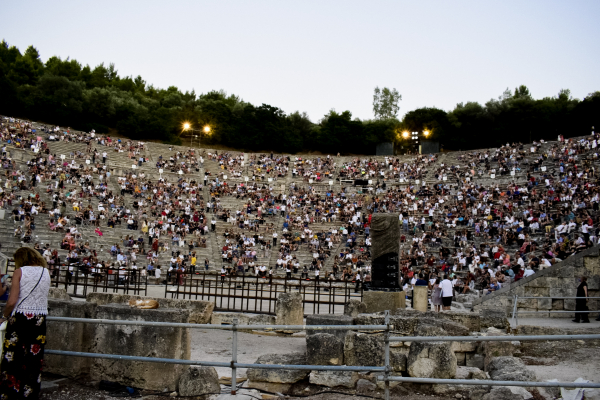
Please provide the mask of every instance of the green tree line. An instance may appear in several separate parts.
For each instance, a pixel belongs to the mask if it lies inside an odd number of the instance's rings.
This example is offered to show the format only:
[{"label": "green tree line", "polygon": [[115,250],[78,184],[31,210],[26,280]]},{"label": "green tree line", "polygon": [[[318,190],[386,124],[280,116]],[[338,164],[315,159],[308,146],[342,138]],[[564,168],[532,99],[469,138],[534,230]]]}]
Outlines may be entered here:
[{"label": "green tree line", "polygon": [[[510,141],[525,141],[543,138],[550,139],[561,133],[568,137],[588,133],[592,125],[599,126],[600,92],[593,93],[582,100],[572,99],[568,90],[563,90],[555,97],[535,100],[523,86],[483,105],[471,102],[458,104],[450,113],[434,108],[422,108],[408,112],[401,121],[397,119],[397,103],[402,97],[397,91],[385,88],[374,95],[374,110],[377,118],[372,120],[353,119],[350,111],[338,112],[332,110],[317,122],[312,122],[305,113],[295,112],[287,114],[280,108],[266,104],[253,105],[234,95],[228,95],[220,90],[198,95],[193,92],[183,92],[173,86],[160,90],[139,77],[121,77],[113,64],[101,64],[93,68],[70,58],[64,59],[54,56],[43,62],[37,49],[30,45],[24,53],[2,40],[0,44],[0,114],[41,121],[88,131],[107,132],[112,129],[132,139],[151,139],[180,144],[190,133],[201,135],[202,144],[217,144],[250,151],[270,150],[283,152],[318,151],[333,153],[373,154],[378,143],[394,141],[399,149],[408,144],[401,134],[405,131],[430,131],[429,139],[439,140],[446,149],[465,149],[495,146]],[[183,122],[188,122],[200,132],[182,132]],[[203,126],[211,126],[209,134],[202,133]]]},{"label": "green tree line", "polygon": [[520,86],[513,91],[506,89],[498,99],[492,99],[483,105],[476,102],[459,103],[452,111],[448,112],[435,108],[421,108],[407,113],[402,120],[400,130],[411,132],[429,130],[431,140],[438,140],[447,149],[459,150],[495,147],[510,142],[529,142],[533,140],[555,140],[561,133],[565,137],[579,136],[589,134],[593,126],[600,130],[600,91],[592,92],[582,100],[572,98],[570,91],[566,89],[560,90],[556,96],[534,100],[526,86]]}]

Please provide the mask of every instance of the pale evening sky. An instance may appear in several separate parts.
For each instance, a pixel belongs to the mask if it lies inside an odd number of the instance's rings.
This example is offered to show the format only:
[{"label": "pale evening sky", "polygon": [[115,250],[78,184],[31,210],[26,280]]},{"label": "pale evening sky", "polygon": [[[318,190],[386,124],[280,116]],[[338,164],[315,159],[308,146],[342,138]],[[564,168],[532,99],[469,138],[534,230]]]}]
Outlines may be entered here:
[{"label": "pale evening sky", "polygon": [[538,1],[461,1],[274,1],[122,1],[1,1],[0,38],[24,51],[30,43],[39,50],[44,61],[53,55],[74,58],[83,64],[115,63],[120,75],[140,75],[150,84],[163,88],[173,85],[184,91],[194,90],[198,93],[222,89],[256,105],[264,103],[279,107],[286,112],[306,111],[315,123],[332,108],[340,111],[349,110],[360,119],[372,119],[372,94],[375,86],[397,88],[402,95],[400,115],[419,107],[434,106],[449,111],[459,102],[474,101],[485,102],[500,95],[506,89],[526,84],[535,98],[555,96],[561,88],[568,88],[577,99],[600,89],[600,59],[597,20],[600,15],[600,0]]}]

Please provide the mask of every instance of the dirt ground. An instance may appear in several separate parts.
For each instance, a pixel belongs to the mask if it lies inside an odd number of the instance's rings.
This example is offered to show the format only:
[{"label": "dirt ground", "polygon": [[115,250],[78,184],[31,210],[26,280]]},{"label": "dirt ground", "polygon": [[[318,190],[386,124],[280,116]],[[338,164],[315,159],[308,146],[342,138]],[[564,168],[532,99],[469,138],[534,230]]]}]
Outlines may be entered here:
[{"label": "dirt ground", "polygon": [[600,348],[596,347],[584,347],[573,350],[561,352],[554,357],[548,359],[542,358],[541,360],[550,365],[528,365],[529,369],[535,372],[538,380],[541,381],[556,379],[562,381],[571,382],[581,377],[592,382],[600,382]]},{"label": "dirt ground", "polygon": [[[65,380],[60,383],[58,387],[50,390],[43,391],[39,400],[118,400],[132,397],[116,397],[112,396],[106,392],[100,391],[93,387],[86,386],[82,383],[69,380]],[[285,397],[285,399],[292,400],[349,400],[368,399],[373,398],[378,399],[382,399],[383,395],[379,393],[373,393],[373,396],[350,395],[341,393],[327,392],[304,397]],[[428,396],[421,394],[412,394],[414,395],[402,396],[391,395],[392,400],[457,400],[453,397]],[[153,394],[142,392],[142,397],[137,398],[147,400],[160,400],[182,398],[171,396],[171,393]],[[238,398],[241,400],[264,399],[261,394],[254,391],[249,393],[242,390]],[[229,400],[236,399],[225,394],[211,396],[210,400],[218,400],[225,399]]]}]

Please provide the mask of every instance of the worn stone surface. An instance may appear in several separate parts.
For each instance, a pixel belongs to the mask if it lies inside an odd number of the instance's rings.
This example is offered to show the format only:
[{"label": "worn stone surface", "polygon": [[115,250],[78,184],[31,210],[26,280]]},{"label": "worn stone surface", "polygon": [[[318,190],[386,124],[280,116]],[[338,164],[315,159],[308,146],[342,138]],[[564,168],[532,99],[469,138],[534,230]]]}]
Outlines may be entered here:
[{"label": "worn stone surface", "polygon": [[97,304],[99,306],[109,304],[128,304],[130,300],[156,300],[159,304],[159,308],[178,309],[189,310],[189,320],[184,322],[203,324],[210,323],[212,314],[214,309],[214,302],[199,300],[189,300],[162,298],[158,298],[112,293],[93,292],[87,294],[86,301]]},{"label": "worn stone surface", "polygon": [[[429,312],[423,313],[419,311],[410,309],[398,309],[390,314],[390,322],[393,333],[408,336],[413,336],[421,321],[421,325],[426,324],[437,326],[442,328],[449,334],[461,336],[467,335],[472,332],[480,332],[480,315],[477,313],[453,312],[455,311],[437,313],[433,312]],[[361,325],[384,324],[385,316],[381,313],[360,314],[354,318],[354,325]]]},{"label": "worn stone surface", "polygon": [[[96,326],[92,324],[80,324],[65,322],[47,321],[47,330],[46,349],[86,352],[90,352]],[[50,373],[64,376],[73,377],[83,376],[89,374],[89,370],[93,359],[89,358],[71,357],[47,354],[44,355],[44,371]],[[96,305],[77,301],[66,300],[48,299],[49,316],[77,318],[96,318]]]},{"label": "worn stone surface", "polygon": [[406,306],[406,296],[405,292],[391,292],[369,291],[365,291],[363,294],[363,301],[366,307],[365,313],[373,313],[387,311],[385,310],[392,311],[398,309],[404,309]]},{"label": "worn stone surface", "polygon": [[396,348],[390,348],[390,364],[394,372],[401,372],[406,371],[407,359],[407,353]]},{"label": "worn stone surface", "polygon": [[408,317],[394,316],[390,318],[390,322],[393,326],[393,331],[398,333],[402,335],[411,336],[414,334],[418,322],[418,318],[414,317]]},{"label": "worn stone surface", "polygon": [[[445,335],[452,336],[468,336],[470,331],[467,327],[457,322],[450,320],[438,318],[432,318],[424,317],[418,319],[417,324],[417,328],[414,333],[420,332],[422,327],[429,326],[433,326],[441,328]],[[423,334],[423,336],[437,336],[435,335],[427,335]]]},{"label": "worn stone surface", "polygon": [[355,299],[350,299],[348,303],[344,305],[344,315],[349,316],[353,318],[358,316],[358,314],[367,312],[367,307],[365,303],[359,300]]},{"label": "worn stone surface", "polygon": [[308,335],[306,339],[307,353],[307,361],[309,365],[344,365],[344,341],[341,339],[329,333],[317,333],[319,334]]},{"label": "worn stone surface", "polygon": [[53,299],[70,301],[71,297],[69,296],[64,288],[50,287],[48,295],[49,300],[51,298]]},{"label": "worn stone surface", "polygon": [[182,374],[179,379],[178,386],[178,390],[179,396],[198,396],[208,394],[216,394],[220,393],[220,387],[218,375],[214,367],[193,366],[189,366]]},{"label": "worn stone surface", "polygon": [[489,379],[487,373],[478,368],[474,367],[458,366],[456,372],[455,379],[478,379],[480,380],[485,379]]},{"label": "worn stone surface", "polygon": [[356,388],[356,393],[360,395],[372,395],[377,389],[377,385],[365,379],[360,379],[357,381]]},{"label": "worn stone surface", "polygon": [[[528,391],[525,388],[516,386],[509,386],[505,388],[507,388],[516,396],[521,396],[524,400],[528,400],[533,398],[534,396]],[[498,388],[500,388],[500,386],[492,386],[492,390]]]},{"label": "worn stone surface", "polygon": [[346,315],[324,314],[309,314],[306,318],[307,332],[306,330],[307,336],[319,333],[327,333],[335,336],[342,340],[344,340],[349,330],[326,330],[328,331],[320,330],[308,329],[308,326],[313,325],[353,325],[354,318]]},{"label": "worn stone surface", "polygon": [[292,385],[291,383],[277,383],[260,381],[256,381],[249,380],[247,383],[247,387],[250,388],[257,389],[261,391],[272,393],[276,393],[287,394],[290,392]]},{"label": "worn stone surface", "polygon": [[346,365],[359,366],[363,365],[368,366],[382,366],[384,362],[384,349],[383,336],[379,334],[367,334],[354,332],[350,332],[346,338],[344,345],[344,361]]},{"label": "worn stone surface", "polygon": [[[249,368],[247,372],[248,379],[251,381],[291,384],[302,380],[306,378],[310,371],[304,370],[269,369]],[[299,365],[306,365],[307,362],[305,354],[299,353],[291,353],[289,354],[266,354],[258,358],[256,362],[258,364],[276,364]]]},{"label": "worn stone surface", "polygon": [[311,384],[315,384],[332,388],[337,387],[354,388],[358,380],[358,373],[351,371],[312,371],[309,376],[309,380]]},{"label": "worn stone surface", "polygon": [[487,394],[483,396],[482,400],[524,400],[523,396],[513,393],[510,389],[506,387],[500,388],[494,388]]},{"label": "worn stone surface", "polygon": [[412,301],[411,305],[414,310],[425,312],[428,310],[428,290],[427,286],[414,286],[412,293]]},{"label": "worn stone surface", "polygon": [[481,331],[480,320],[480,315],[477,313],[470,313],[454,311],[446,311],[438,313],[432,312],[431,311],[427,313],[426,312],[425,316],[437,319],[445,320],[449,320],[457,323],[461,325],[466,327],[470,332],[477,332]]},{"label": "worn stone surface", "polygon": [[[191,346],[189,328],[142,326],[105,325],[96,325],[91,348],[92,352],[163,358],[190,359]],[[153,390],[165,390],[174,391],[180,376],[185,368],[183,365],[147,363],[102,359],[93,359],[89,377],[94,380],[111,380],[129,386]],[[108,304],[97,307],[96,317],[101,319],[124,320],[134,320],[185,323],[189,320],[190,310],[158,308],[160,309],[139,309],[119,304]]]},{"label": "worn stone surface", "polygon": [[489,375],[485,372],[479,369],[477,369],[474,371],[469,372],[468,378],[466,379],[486,380],[490,379]]},{"label": "worn stone surface", "polygon": [[459,294],[455,295],[455,302],[463,304],[469,304],[480,297],[476,294],[472,293],[467,293],[465,294]]},{"label": "worn stone surface", "polygon": [[275,316],[263,314],[252,314],[229,312],[213,312],[212,314],[210,323],[217,325],[232,325],[234,320],[237,319],[240,327],[239,331],[246,332],[251,332],[251,330],[245,329],[244,330],[243,325],[273,325],[277,322]]},{"label": "worn stone surface", "polygon": [[479,311],[480,317],[480,329],[483,330],[487,328],[492,327],[503,330],[508,331],[510,328],[510,324],[507,318],[507,315],[504,309],[498,309],[484,308]]},{"label": "worn stone surface", "polygon": [[507,356],[511,357],[514,355],[515,349],[514,345],[510,342],[483,342],[482,345],[484,356],[484,369],[487,370],[488,366],[492,359],[496,357]]},{"label": "worn stone surface", "polygon": [[513,357],[503,356],[499,357],[493,358],[488,365],[488,372],[492,380],[517,381],[536,381],[536,376],[534,372],[528,369],[520,359]]},{"label": "worn stone surface", "polygon": [[275,309],[276,313],[276,320],[278,325],[303,325],[304,319],[304,312],[303,308],[302,295],[296,292],[288,292],[286,293],[280,293],[277,298]]},{"label": "worn stone surface", "polygon": [[448,333],[440,326],[435,325],[427,323],[427,321],[423,321],[417,320],[417,326],[414,331],[414,336],[444,336]]},{"label": "worn stone surface", "polygon": [[457,360],[449,342],[413,342],[410,347],[407,362],[407,371],[411,377],[435,378],[444,379],[452,379],[456,374]]},{"label": "worn stone surface", "polygon": [[452,342],[451,345],[452,351],[456,353],[457,352],[469,353],[476,352],[478,348],[478,346],[477,342]]},{"label": "worn stone surface", "polygon": [[466,356],[466,360],[465,365],[468,367],[475,367],[483,370],[484,368],[484,356],[481,354],[471,354],[467,353]]}]

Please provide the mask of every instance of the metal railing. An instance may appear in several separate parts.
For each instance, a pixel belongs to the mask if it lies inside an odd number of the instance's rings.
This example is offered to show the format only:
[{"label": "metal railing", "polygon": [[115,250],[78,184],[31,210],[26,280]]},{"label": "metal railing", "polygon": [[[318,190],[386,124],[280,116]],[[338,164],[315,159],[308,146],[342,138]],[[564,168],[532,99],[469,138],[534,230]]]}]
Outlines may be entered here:
[{"label": "metal railing", "polygon": [[282,278],[251,276],[222,276],[218,274],[208,274],[204,270],[201,276],[192,275],[179,281],[174,273],[171,278],[167,277],[167,283],[172,283],[165,285],[165,297],[201,300],[206,300],[214,303],[216,311],[235,311],[270,314],[275,315],[275,306],[279,293],[296,292],[301,293],[305,314],[316,314],[323,313],[334,314],[337,308],[338,313],[351,298],[356,298],[362,301],[364,290],[363,286],[350,281],[325,279],[321,280],[297,278]]},{"label": "metal railing", "polygon": [[[273,369],[333,371],[380,372],[384,375],[377,375],[377,380],[385,382],[384,391],[385,399],[390,400],[389,381],[435,384],[448,384],[541,387],[590,388],[600,388],[600,383],[582,382],[542,382],[450,379],[422,378],[395,376],[390,376],[392,369],[390,363],[390,342],[403,342],[424,341],[428,342],[499,341],[531,341],[554,340],[600,340],[600,334],[592,335],[540,335],[518,336],[450,336],[430,337],[408,336],[391,336],[390,311],[385,311],[384,325],[239,325],[235,318],[232,325],[225,325],[136,321],[58,317],[47,316],[48,321],[59,322],[141,326],[174,327],[193,329],[216,329],[232,331],[232,357],[230,362],[224,362],[145,357],[45,349],[46,354],[92,358],[100,358],[127,361],[148,362],[169,364],[195,365],[231,368],[232,372],[231,385],[231,395],[237,395],[237,379],[236,374],[238,368]],[[320,331],[343,330],[384,331],[384,366],[337,366],[239,363],[237,359],[238,347],[238,339],[237,334],[239,329],[250,330],[303,330]]]},{"label": "metal railing", "polygon": [[[543,297],[527,296],[523,296],[513,295],[513,302],[512,319],[517,327],[518,325],[518,316],[519,312],[518,307],[518,300],[530,299],[547,300],[565,300],[563,299],[571,300],[596,299],[600,299],[600,297],[589,297],[585,298],[581,297]],[[542,311],[521,311],[522,314],[540,314],[559,313],[582,314],[588,314],[600,312],[600,310],[553,310],[550,309]]]},{"label": "metal railing", "polygon": [[[77,263],[64,263],[57,265],[48,265],[51,280],[50,287],[64,288],[71,297],[85,298],[89,292],[106,292],[129,294],[146,296],[148,288],[148,276],[143,269],[122,268],[109,266],[105,268],[98,268],[94,266],[88,266]],[[10,259],[7,267],[9,272],[14,272],[14,262]]]}]

